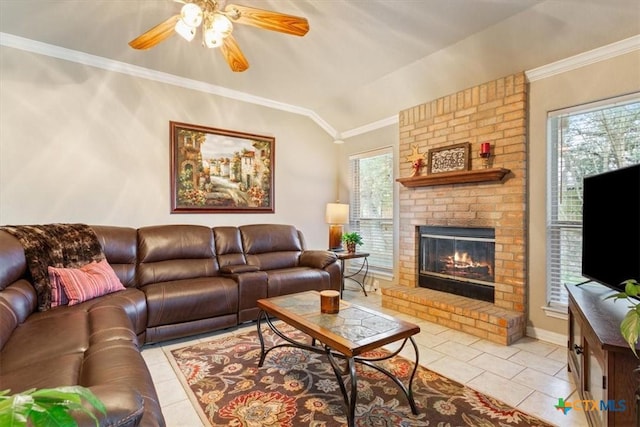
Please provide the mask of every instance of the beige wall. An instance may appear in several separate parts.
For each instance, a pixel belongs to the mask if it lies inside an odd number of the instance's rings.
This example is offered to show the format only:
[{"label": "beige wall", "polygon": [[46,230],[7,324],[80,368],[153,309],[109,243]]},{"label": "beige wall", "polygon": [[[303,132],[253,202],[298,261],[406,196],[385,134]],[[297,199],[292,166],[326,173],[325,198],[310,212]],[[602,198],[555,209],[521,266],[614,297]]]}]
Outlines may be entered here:
[{"label": "beige wall", "polygon": [[529,132],[529,217],[529,314],[529,328],[561,334],[567,334],[567,323],[563,320],[547,316],[541,308],[546,304],[546,242],[545,235],[546,213],[547,149],[546,129],[548,112],[630,93],[640,91],[640,50],[530,83]]},{"label": "beige wall", "polygon": [[[325,248],[329,228],[324,222],[324,206],[336,197],[335,177],[337,173],[336,157],[338,149],[332,142],[332,138],[306,117],[165,84],[9,48],[1,47],[0,56],[0,224],[20,224],[58,222],[78,222],[133,226],[169,223],[192,223],[210,225],[234,225],[250,223],[291,223],[303,230],[309,247]],[[169,121],[178,121],[275,137],[275,214],[170,214],[169,165]]]}]

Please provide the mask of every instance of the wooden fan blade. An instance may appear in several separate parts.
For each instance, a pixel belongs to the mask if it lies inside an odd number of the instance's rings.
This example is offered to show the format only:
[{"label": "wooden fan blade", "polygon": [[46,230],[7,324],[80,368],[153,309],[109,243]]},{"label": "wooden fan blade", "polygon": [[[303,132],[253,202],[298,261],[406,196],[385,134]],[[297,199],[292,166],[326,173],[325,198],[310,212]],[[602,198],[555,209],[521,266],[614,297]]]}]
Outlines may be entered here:
[{"label": "wooden fan blade", "polygon": [[221,51],[232,71],[237,72],[241,72],[246,70],[249,66],[248,62],[241,50],[236,40],[232,35],[229,35],[225,38],[224,38],[222,46],[220,47]]},{"label": "wooden fan blade", "polygon": [[234,22],[253,26],[259,28],[300,36],[304,36],[309,30],[309,25],[306,18],[298,17],[265,10],[232,4],[226,6],[225,11]]},{"label": "wooden fan blade", "polygon": [[171,17],[165,21],[155,26],[136,38],[129,42],[129,44],[132,48],[139,49],[147,49],[153,47],[166,39],[174,33],[174,29],[177,22],[180,18],[179,14]]}]

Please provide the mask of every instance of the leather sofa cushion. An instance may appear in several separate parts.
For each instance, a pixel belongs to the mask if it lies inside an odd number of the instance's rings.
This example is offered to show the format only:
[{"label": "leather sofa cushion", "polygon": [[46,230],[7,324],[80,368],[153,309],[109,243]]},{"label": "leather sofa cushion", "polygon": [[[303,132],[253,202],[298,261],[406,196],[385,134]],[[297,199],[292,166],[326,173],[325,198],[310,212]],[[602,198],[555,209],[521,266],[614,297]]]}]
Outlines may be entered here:
[{"label": "leather sofa cushion", "polygon": [[89,324],[87,312],[83,310],[75,310],[70,307],[63,307],[49,310],[43,313],[58,311],[57,315],[39,316],[39,312],[34,314],[16,328],[0,354],[1,368],[3,373],[12,371],[19,368],[40,363],[50,358],[55,358],[68,354],[78,353],[82,354],[89,346]]},{"label": "leather sofa cushion", "polygon": [[162,282],[146,286],[142,289],[146,295],[148,315],[148,327],[152,327],[176,323],[180,323],[224,315],[237,313],[238,307],[238,292],[236,282],[230,278],[222,277],[201,277],[192,279]]},{"label": "leather sofa cushion", "polygon": [[323,290],[331,288],[330,276],[328,272],[322,270],[312,269],[305,267],[292,268],[280,270],[272,270],[267,272],[268,276],[268,282],[267,289],[268,297],[272,297],[311,290]]},{"label": "leather sofa cushion", "polygon": [[0,372],[0,389],[4,390],[9,389],[13,394],[34,388],[48,388],[64,386],[78,385],[76,381],[83,364],[84,356],[84,352],[75,352],[41,359],[36,362],[11,369],[5,369],[3,366]]},{"label": "leather sofa cushion", "polygon": [[26,271],[26,262],[24,250],[18,239],[5,231],[0,230],[0,246],[2,249],[2,268],[0,268],[0,291],[4,289],[12,283],[22,278]]},{"label": "leather sofa cushion", "polygon": [[213,231],[208,227],[196,225],[162,225],[158,226],[143,227],[138,230],[138,242],[139,258],[141,263],[148,263],[176,259],[186,259],[213,258],[214,254],[214,246]]},{"label": "leather sofa cushion", "polygon": [[236,274],[259,271],[258,267],[254,265],[248,265],[242,264],[244,265],[226,265],[219,270],[224,274]]},{"label": "leather sofa cushion", "polygon": [[[101,385],[134,387],[144,401],[144,414],[140,425],[165,425],[160,418],[161,410],[150,373],[142,357],[134,343],[124,340],[111,340],[95,343],[85,352],[83,365],[78,383],[86,387],[91,387]],[[104,403],[112,403],[108,401]]]},{"label": "leather sofa cushion", "polygon": [[55,358],[63,355],[77,353],[83,354],[91,346],[102,341],[112,341],[117,340],[131,342],[136,348],[138,344],[136,335],[132,331],[131,322],[122,308],[115,306],[100,306],[84,308],[76,307],[63,307],[35,313],[15,329],[7,344],[0,353],[1,364],[0,368],[3,373],[26,366],[33,365],[50,358]]},{"label": "leather sofa cushion", "polygon": [[135,287],[135,272],[137,257],[137,232],[136,228],[111,226],[91,226],[102,246],[106,258],[120,280],[125,287]]},{"label": "leather sofa cushion", "polygon": [[[127,427],[139,426],[144,413],[144,400],[138,392],[130,387],[121,385],[114,385],[110,384],[90,387],[90,389],[106,407],[108,409],[107,414],[103,414],[93,408],[89,408],[98,421],[100,426]],[[90,426],[95,425],[95,421],[83,412],[75,416],[79,426]],[[157,424],[146,424],[149,425],[159,425]]]},{"label": "leather sofa cushion", "polygon": [[89,312],[89,320],[91,324],[89,331],[89,344],[93,347],[96,343],[120,340],[131,342],[139,346],[137,336],[132,329],[131,323],[125,312],[120,307],[105,305],[97,305],[92,307]]},{"label": "leather sofa cushion", "polygon": [[147,308],[145,294],[140,290],[133,288],[129,288],[125,290],[103,296],[97,299],[92,300],[83,303],[77,306],[88,310],[91,307],[113,306],[117,307],[125,312],[128,319],[131,321],[133,329],[137,335],[140,343],[144,342],[144,334],[146,330],[147,320]]},{"label": "leather sofa cushion", "polygon": [[246,264],[246,259],[243,251],[242,242],[240,231],[237,227],[215,227],[213,231],[215,239],[215,249],[219,264],[221,269],[229,265],[237,266]]},{"label": "leather sofa cushion", "polygon": [[138,274],[138,285],[142,287],[155,283],[214,276],[219,274],[217,261],[214,252],[214,246],[213,233],[211,229],[203,226],[189,225],[169,225],[165,226],[144,227],[138,230],[138,253],[139,257]]},{"label": "leather sofa cushion", "polygon": [[337,256],[334,252],[319,250],[308,250],[304,251],[300,257],[299,262],[300,266],[304,266],[308,267],[313,268],[323,269],[337,260]]},{"label": "leather sofa cushion", "polygon": [[246,255],[247,264],[258,266],[260,270],[264,271],[268,270],[288,268],[297,266],[300,254],[303,249],[303,246],[296,228],[290,225],[271,224],[267,225],[248,225],[239,227],[242,237],[243,244]]},{"label": "leather sofa cushion", "polygon": [[[36,309],[37,303],[37,296],[33,287],[30,283],[25,280],[19,280],[3,290],[0,294],[0,350],[2,350],[17,326],[25,321],[32,312]],[[0,369],[2,364],[0,358]]]},{"label": "leather sofa cushion", "polygon": [[256,225],[247,225],[239,227],[241,233],[244,249],[247,254],[260,254],[269,252],[291,251],[295,251],[299,252],[303,250],[297,229],[291,225],[271,224],[265,225],[260,224]]}]

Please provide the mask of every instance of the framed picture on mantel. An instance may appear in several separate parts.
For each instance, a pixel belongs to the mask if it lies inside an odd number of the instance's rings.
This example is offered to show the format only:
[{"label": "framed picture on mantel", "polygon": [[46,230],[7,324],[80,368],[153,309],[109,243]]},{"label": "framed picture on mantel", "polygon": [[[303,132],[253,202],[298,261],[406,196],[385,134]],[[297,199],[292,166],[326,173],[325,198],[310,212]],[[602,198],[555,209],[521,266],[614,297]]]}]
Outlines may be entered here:
[{"label": "framed picture on mantel", "polygon": [[274,159],[275,137],[265,136],[182,123],[171,121],[170,126],[170,147],[171,213],[274,213]]},{"label": "framed picture on mantel", "polygon": [[428,174],[469,170],[470,164],[470,142],[465,142],[450,146],[439,148],[430,149],[428,152],[428,161],[427,170]]}]

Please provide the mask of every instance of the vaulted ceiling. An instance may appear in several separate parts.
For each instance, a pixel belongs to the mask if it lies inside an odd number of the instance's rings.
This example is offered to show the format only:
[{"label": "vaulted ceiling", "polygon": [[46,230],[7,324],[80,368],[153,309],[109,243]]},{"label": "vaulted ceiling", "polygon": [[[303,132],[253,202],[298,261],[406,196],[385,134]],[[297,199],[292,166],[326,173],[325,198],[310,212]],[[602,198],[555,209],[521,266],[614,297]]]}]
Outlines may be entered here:
[{"label": "vaulted ceiling", "polygon": [[233,33],[250,64],[249,70],[241,73],[231,72],[220,52],[203,47],[198,36],[190,43],[175,35],[150,50],[134,50],[127,44],[131,39],[180,11],[181,4],[171,0],[0,0],[0,44],[11,47],[42,41],[41,52],[56,46],[71,50],[81,57],[92,55],[206,84],[226,96],[236,97],[308,114],[334,137],[394,117],[401,110],[460,89],[509,74],[534,68],[640,34],[640,3],[636,0],[239,0],[237,4],[306,17],[311,29],[303,38],[236,24]]}]

